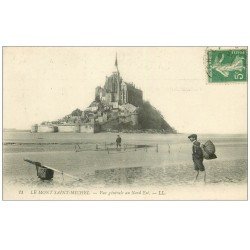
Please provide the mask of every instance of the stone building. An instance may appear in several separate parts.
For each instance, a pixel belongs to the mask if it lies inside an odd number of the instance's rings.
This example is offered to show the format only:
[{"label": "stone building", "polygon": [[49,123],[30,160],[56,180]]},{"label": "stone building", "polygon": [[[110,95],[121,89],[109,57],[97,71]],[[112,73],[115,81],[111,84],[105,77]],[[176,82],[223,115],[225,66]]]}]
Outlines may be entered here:
[{"label": "stone building", "polygon": [[129,103],[137,107],[141,106],[143,101],[143,94],[141,90],[135,87],[136,86],[132,83],[128,83],[123,80],[119,73],[117,59],[116,60],[116,68],[117,70],[113,72],[110,76],[107,76],[105,82],[104,87],[98,86],[95,91],[95,100],[103,102],[107,104],[118,103],[116,104],[121,105]]}]

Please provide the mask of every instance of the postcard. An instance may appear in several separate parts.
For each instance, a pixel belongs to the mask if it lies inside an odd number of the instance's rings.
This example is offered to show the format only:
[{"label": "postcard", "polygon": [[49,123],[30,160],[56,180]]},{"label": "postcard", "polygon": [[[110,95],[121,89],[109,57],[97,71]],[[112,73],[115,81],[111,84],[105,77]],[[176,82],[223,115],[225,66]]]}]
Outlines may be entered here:
[{"label": "postcard", "polygon": [[3,200],[241,200],[247,200],[248,169],[247,144],[247,75],[248,47],[217,47],[3,47]]}]

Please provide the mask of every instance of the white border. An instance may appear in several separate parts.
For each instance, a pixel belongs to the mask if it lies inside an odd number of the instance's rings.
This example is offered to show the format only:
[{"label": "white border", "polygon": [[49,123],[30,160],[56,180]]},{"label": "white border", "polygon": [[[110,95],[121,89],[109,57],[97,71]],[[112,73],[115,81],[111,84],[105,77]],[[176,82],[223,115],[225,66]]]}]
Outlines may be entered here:
[{"label": "white border", "polygon": [[[249,202],[0,202],[1,249],[42,249],[47,248],[54,249],[151,249],[210,249],[249,249],[248,233],[249,229]],[[116,1],[112,0],[100,1],[55,1],[7,0],[0,3],[0,33],[2,46],[13,45],[93,45],[115,45],[196,46],[245,46],[249,45],[248,27],[249,19],[249,9],[246,5],[246,1],[236,1],[219,2],[214,0],[206,1],[157,1]]]}]

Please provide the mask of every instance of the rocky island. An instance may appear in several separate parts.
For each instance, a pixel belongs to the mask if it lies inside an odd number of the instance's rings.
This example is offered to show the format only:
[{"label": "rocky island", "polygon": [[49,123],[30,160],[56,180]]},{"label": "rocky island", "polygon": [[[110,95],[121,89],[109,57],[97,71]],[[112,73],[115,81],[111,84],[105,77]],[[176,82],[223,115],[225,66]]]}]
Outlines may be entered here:
[{"label": "rocky island", "polygon": [[165,120],[161,113],[148,102],[143,100],[143,94],[142,90],[137,88],[133,83],[125,82],[121,76],[118,67],[118,62],[116,56],[115,64],[116,70],[111,75],[106,77],[104,86],[97,86],[95,90],[95,98],[85,110],[76,109],[70,114],[58,120],[49,122],[42,122],[40,125],[36,124],[31,127],[31,132],[87,132],[91,133],[104,132],[115,132],[119,131],[126,132],[130,132],[171,133],[176,133],[175,129],[170,126]]}]

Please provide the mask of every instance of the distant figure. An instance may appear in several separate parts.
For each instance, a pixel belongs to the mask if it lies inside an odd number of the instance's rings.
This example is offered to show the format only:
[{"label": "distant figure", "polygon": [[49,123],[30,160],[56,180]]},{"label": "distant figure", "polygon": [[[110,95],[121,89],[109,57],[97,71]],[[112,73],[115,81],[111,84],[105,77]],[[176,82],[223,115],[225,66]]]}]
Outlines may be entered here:
[{"label": "distant figure", "polygon": [[117,147],[121,147],[121,140],[122,140],[120,136],[118,134],[117,137],[116,141],[117,149],[119,148]]},{"label": "distant figure", "polygon": [[76,143],[75,148],[75,152],[79,152],[81,149],[78,143],[77,145]]},{"label": "distant figure", "polygon": [[197,173],[194,182],[195,183],[198,177],[200,171],[203,172],[204,172],[204,182],[206,182],[206,175],[205,168],[203,164],[203,153],[202,149],[200,145],[200,142],[197,141],[197,136],[196,134],[192,134],[189,136],[188,137],[193,144],[192,151],[192,157],[194,164],[194,168]]}]

